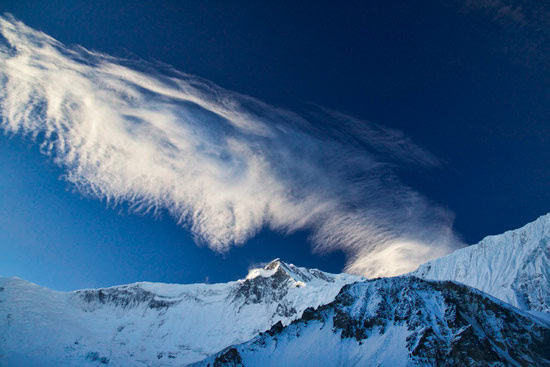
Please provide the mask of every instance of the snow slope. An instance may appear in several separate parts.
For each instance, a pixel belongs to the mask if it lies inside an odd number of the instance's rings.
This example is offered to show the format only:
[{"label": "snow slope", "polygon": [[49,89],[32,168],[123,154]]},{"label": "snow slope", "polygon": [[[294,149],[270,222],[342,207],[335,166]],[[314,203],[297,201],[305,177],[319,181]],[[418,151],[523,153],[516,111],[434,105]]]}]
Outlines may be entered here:
[{"label": "snow slope", "polygon": [[456,251],[450,255],[427,262],[410,274],[424,279],[443,280],[454,280],[478,289],[522,309],[550,319],[550,213],[516,230],[508,231],[499,235],[487,237],[477,244]]},{"label": "snow slope", "polygon": [[333,302],[315,310],[311,308],[305,311],[302,317],[285,327],[280,324],[245,343],[230,347],[192,366],[198,367],[311,366],[478,366],[550,366],[550,324],[472,288],[453,282],[427,281],[412,277],[397,277],[366,281],[345,286]]},{"label": "snow slope", "polygon": [[304,310],[331,302],[345,284],[357,281],[363,278],[345,274],[328,274],[315,269],[306,269],[287,264],[277,259],[261,269],[253,269],[245,279],[223,284],[201,284],[181,285],[144,282],[102,289],[83,290],[72,292],[56,292],[16,278],[0,278],[0,366],[79,366],[88,365],[105,366],[179,366],[200,360],[230,345],[245,342],[278,322],[286,325],[300,316]]}]

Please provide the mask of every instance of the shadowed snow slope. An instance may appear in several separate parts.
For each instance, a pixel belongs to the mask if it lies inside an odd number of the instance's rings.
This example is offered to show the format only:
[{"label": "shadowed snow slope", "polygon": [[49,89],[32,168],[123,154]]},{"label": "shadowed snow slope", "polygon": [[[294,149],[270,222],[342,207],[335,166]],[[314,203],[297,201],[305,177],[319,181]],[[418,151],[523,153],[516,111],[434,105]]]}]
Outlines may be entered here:
[{"label": "shadowed snow slope", "polygon": [[73,292],[56,292],[16,278],[0,278],[0,366],[72,366],[95,365],[124,366],[179,366],[200,360],[233,344],[245,342],[278,322],[285,325],[302,315],[303,310],[331,302],[345,284],[357,281],[363,278],[345,274],[332,275],[315,269],[307,269],[284,263],[277,259],[262,269],[253,269],[245,279],[223,284],[195,284],[187,285],[152,283],[145,282],[102,289],[81,290]]},{"label": "shadowed snow slope", "polygon": [[441,280],[454,280],[476,288],[506,302],[544,318],[550,318],[550,213],[516,230],[508,231],[500,235],[488,236],[477,244],[458,250],[451,254],[428,262],[422,265],[415,271],[409,274],[426,279]]},{"label": "shadowed snow slope", "polygon": [[549,324],[475,289],[453,282],[428,281],[412,277],[398,277],[366,281],[345,286],[333,302],[315,309],[307,309],[301,318],[285,327],[280,323],[248,342],[228,348],[194,365],[203,367],[302,366],[536,366],[550,366],[550,331]]}]

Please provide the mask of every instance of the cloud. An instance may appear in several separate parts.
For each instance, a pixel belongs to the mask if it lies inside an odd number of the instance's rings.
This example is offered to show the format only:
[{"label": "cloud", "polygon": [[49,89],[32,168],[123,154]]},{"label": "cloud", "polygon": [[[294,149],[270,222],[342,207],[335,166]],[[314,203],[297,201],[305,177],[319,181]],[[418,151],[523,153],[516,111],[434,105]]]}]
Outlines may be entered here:
[{"label": "cloud", "polygon": [[521,4],[515,4],[511,1],[497,0],[466,0],[464,4],[464,11],[476,11],[483,10],[489,12],[492,16],[494,20],[501,20],[514,22],[522,25],[526,25],[526,15]]},{"label": "cloud", "polygon": [[484,28],[484,33],[491,34],[496,45],[496,50],[510,56],[511,60],[533,69],[540,69],[546,73],[550,66],[550,4],[544,1],[532,0],[457,0],[460,11],[465,14],[480,14],[484,16],[491,22],[499,26],[498,32],[491,32]]},{"label": "cloud", "polygon": [[256,99],[225,90],[203,79],[163,66],[119,59],[78,47],[70,48],[10,17],[0,17],[0,97],[1,127],[6,133],[29,135],[66,170],[66,179],[82,193],[112,203],[127,203],[137,212],[167,212],[180,224],[188,228],[198,241],[221,253],[244,243],[264,227],[285,233],[303,229],[310,230],[313,250],[320,252],[344,250],[348,257],[347,270],[370,276],[392,275],[414,269],[419,263],[449,252],[461,244],[452,232],[452,215],[399,182],[394,169],[403,166],[425,169],[440,164],[438,159],[413,143],[400,132],[312,105],[309,112],[300,114],[270,106]]}]

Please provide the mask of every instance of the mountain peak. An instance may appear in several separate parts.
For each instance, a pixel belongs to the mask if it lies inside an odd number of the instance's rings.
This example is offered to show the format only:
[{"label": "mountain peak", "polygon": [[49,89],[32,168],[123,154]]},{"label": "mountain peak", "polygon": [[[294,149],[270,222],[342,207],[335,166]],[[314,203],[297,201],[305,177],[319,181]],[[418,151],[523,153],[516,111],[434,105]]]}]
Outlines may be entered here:
[{"label": "mountain peak", "polygon": [[259,267],[250,269],[245,279],[246,280],[251,280],[260,277],[266,278],[271,277],[278,271],[281,266],[281,260],[277,258],[273,260],[263,267]]},{"label": "mountain peak", "polygon": [[297,268],[293,265],[284,263],[280,258],[276,258],[264,266],[250,269],[246,279],[250,280],[256,278],[260,276],[266,278],[271,277],[278,273],[282,273],[279,275],[285,275],[292,278],[292,268]]},{"label": "mountain peak", "polygon": [[303,268],[301,269],[292,264],[286,263],[279,258],[277,258],[268,263],[264,268],[265,270],[270,271],[280,272],[286,274],[287,276],[296,280],[305,280],[303,279],[295,279],[303,277],[303,271],[309,272],[309,269]]},{"label": "mountain peak", "polygon": [[266,265],[264,267],[265,270],[270,270],[274,269],[278,267],[282,264],[284,264],[284,262],[279,258],[275,258],[275,259],[271,261]]},{"label": "mountain peak", "polygon": [[292,264],[286,263],[279,258],[276,258],[262,268],[255,268],[251,269],[245,279],[245,281],[254,279],[259,277],[266,278],[277,277],[289,279],[294,282],[298,286],[304,286],[309,283],[318,281],[334,283],[335,274],[326,273],[317,269],[310,269],[302,267],[298,267]]}]

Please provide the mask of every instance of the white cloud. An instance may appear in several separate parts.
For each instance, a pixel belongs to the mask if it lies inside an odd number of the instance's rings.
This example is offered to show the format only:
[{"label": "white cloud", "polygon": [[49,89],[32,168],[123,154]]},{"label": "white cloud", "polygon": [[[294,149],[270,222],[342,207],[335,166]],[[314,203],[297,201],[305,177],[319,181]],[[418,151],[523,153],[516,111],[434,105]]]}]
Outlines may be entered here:
[{"label": "white cloud", "polygon": [[6,132],[32,135],[67,173],[66,178],[84,194],[116,203],[126,202],[137,211],[166,210],[181,224],[189,227],[197,240],[220,252],[244,243],[264,226],[285,233],[300,229],[311,229],[313,248],[317,251],[344,250],[349,258],[347,269],[368,276],[391,275],[412,269],[423,261],[448,252],[460,244],[451,231],[452,216],[400,182],[392,171],[397,165],[433,166],[439,164],[437,159],[413,143],[400,132],[321,108],[313,108],[307,116],[272,107],[255,99],[225,90],[205,80],[170,69],[144,63],[132,63],[80,48],[68,48],[45,34],[31,29],[10,17],[0,17],[0,95],[1,126]]}]

